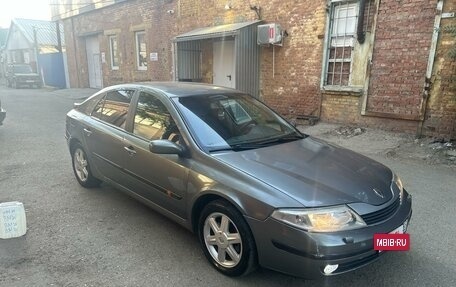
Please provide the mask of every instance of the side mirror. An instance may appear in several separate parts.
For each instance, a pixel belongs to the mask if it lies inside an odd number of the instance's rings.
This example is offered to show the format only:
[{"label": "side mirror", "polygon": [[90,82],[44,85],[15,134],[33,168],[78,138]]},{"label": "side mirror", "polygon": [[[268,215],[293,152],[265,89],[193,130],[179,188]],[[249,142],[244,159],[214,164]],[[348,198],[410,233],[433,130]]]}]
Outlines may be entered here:
[{"label": "side mirror", "polygon": [[169,140],[165,140],[162,139],[158,140],[154,140],[149,143],[149,149],[152,153],[161,154],[175,154],[180,155],[178,156],[184,155],[185,151],[183,147]]}]

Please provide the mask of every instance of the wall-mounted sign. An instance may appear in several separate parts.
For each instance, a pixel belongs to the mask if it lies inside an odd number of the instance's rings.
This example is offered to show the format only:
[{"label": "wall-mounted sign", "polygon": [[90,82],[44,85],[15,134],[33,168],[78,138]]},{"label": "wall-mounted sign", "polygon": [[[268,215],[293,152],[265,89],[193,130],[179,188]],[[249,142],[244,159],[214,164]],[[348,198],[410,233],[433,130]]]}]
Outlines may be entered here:
[{"label": "wall-mounted sign", "polygon": [[441,17],[443,18],[441,19],[451,18],[455,17],[455,12],[449,12],[445,13],[442,13]]},{"label": "wall-mounted sign", "polygon": [[154,52],[152,53],[150,53],[150,61],[158,61],[158,53]]},{"label": "wall-mounted sign", "polygon": [[105,52],[102,52],[101,55],[101,61],[103,64],[106,63],[106,59]]}]

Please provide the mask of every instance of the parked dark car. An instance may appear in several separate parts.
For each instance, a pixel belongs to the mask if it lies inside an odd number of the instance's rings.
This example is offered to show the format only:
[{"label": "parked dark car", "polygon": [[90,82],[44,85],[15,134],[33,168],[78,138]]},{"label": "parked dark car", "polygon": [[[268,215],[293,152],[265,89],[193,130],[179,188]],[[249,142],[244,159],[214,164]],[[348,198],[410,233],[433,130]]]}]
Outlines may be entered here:
[{"label": "parked dark car", "polygon": [[1,99],[0,101],[0,125],[2,125],[4,120],[6,116],[6,111],[2,108]]},{"label": "parked dark car", "polygon": [[303,134],[293,126],[255,98],[233,89],[194,83],[143,83],[121,85],[105,88],[71,110],[66,117],[66,137],[71,154],[74,173],[78,182],[85,187],[97,187],[102,180],[124,191],[197,234],[206,257],[217,270],[229,276],[246,275],[258,265],[285,273],[308,278],[338,274],[353,270],[372,262],[384,253],[373,249],[374,233],[405,232],[412,214],[411,197],[405,190],[398,176],[385,166],[366,157]]},{"label": "parked dark car", "polygon": [[31,66],[26,64],[11,64],[7,66],[6,73],[7,86],[9,87],[18,88],[22,86],[26,86],[31,87],[35,86],[40,89],[43,85],[41,77],[39,74],[33,72]]}]

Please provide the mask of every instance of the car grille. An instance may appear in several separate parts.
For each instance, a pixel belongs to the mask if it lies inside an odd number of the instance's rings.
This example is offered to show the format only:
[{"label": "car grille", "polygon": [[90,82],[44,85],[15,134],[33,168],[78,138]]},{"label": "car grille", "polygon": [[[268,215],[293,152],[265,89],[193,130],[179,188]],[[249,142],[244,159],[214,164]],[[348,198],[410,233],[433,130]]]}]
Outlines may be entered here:
[{"label": "car grille", "polygon": [[385,208],[377,211],[375,212],[369,213],[361,216],[367,225],[370,225],[378,223],[388,219],[389,218],[396,212],[400,205],[400,198],[398,197],[394,202]]}]

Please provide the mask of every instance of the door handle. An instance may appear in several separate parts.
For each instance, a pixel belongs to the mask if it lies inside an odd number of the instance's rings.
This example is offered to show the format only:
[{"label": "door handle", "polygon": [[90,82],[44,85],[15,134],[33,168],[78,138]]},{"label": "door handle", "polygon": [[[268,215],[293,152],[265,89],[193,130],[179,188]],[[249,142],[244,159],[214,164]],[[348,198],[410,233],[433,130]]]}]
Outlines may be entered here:
[{"label": "door handle", "polygon": [[130,156],[132,156],[136,154],[136,153],[135,149],[131,146],[127,147],[124,147],[124,150],[128,152]]},{"label": "door handle", "polygon": [[89,129],[88,128],[84,128],[84,131],[88,137],[89,136],[92,134],[92,131]]},{"label": "door handle", "polygon": [[231,82],[231,80],[232,76],[230,75],[225,76],[228,77]]}]

